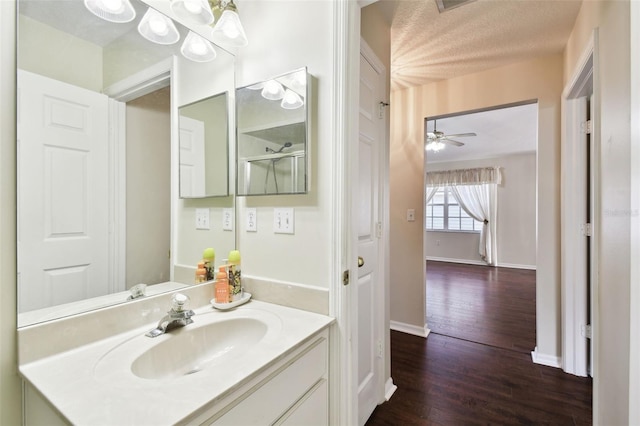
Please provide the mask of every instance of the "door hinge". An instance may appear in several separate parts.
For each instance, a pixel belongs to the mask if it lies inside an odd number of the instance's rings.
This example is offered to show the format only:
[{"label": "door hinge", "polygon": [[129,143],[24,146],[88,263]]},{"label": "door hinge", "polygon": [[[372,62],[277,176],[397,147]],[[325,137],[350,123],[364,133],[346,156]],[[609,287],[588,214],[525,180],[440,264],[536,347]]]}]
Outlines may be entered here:
[{"label": "door hinge", "polygon": [[581,328],[581,333],[582,337],[589,339],[593,338],[592,337],[592,327],[589,323],[588,325],[582,325]]},{"label": "door hinge", "polygon": [[383,109],[387,106],[389,106],[389,103],[381,101],[379,103],[379,119],[383,119],[385,115],[385,110]]},{"label": "door hinge", "polygon": [[382,224],[381,222],[377,222],[376,225],[375,234],[377,238],[381,238],[382,236]]},{"label": "door hinge", "polygon": [[587,121],[581,123],[581,129],[584,134],[591,134],[592,132],[592,122],[591,120],[587,120]]},{"label": "door hinge", "polygon": [[587,236],[588,237],[592,236],[592,225],[591,223],[581,224],[581,232],[583,236]]},{"label": "door hinge", "polygon": [[383,356],[383,347],[382,342],[383,341],[379,340],[375,343],[377,343],[377,356],[380,358],[384,357]]},{"label": "door hinge", "polygon": [[350,282],[350,274],[349,270],[345,270],[343,273],[342,282],[343,280],[343,285],[347,286]]}]

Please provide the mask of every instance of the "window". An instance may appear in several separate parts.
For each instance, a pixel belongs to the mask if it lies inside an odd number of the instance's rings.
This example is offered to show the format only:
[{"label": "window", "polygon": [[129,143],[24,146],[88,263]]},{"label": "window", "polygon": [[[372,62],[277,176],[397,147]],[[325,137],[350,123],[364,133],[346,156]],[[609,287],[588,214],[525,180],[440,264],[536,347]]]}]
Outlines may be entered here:
[{"label": "window", "polygon": [[466,213],[459,205],[457,201],[450,191],[448,187],[440,187],[428,203],[426,210],[426,230],[473,232],[480,232],[484,223],[475,220]]}]

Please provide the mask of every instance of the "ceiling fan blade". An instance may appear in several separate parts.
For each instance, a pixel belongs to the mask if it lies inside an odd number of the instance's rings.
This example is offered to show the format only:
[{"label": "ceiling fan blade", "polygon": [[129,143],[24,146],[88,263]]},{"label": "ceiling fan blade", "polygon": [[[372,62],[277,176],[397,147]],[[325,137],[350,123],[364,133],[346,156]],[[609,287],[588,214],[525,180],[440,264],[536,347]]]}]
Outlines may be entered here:
[{"label": "ceiling fan blade", "polygon": [[448,135],[445,137],[462,137],[477,136],[477,134],[475,133],[463,133],[459,134],[454,134]]},{"label": "ceiling fan blade", "polygon": [[466,145],[462,142],[446,138],[442,139],[440,141],[454,146],[460,147]]}]

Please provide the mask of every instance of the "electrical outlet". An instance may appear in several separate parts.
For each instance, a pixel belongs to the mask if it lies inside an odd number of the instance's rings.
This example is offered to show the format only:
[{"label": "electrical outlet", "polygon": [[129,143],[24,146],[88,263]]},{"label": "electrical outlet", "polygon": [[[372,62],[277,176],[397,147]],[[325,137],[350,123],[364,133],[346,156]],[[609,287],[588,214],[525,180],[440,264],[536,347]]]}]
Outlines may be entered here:
[{"label": "electrical outlet", "polygon": [[408,209],[407,212],[407,221],[412,222],[416,221],[415,220],[415,209]]},{"label": "electrical outlet", "polygon": [[209,209],[199,208],[195,210],[195,223],[196,229],[201,230],[210,230],[210,213]]},{"label": "electrical outlet", "polygon": [[245,227],[247,232],[257,232],[257,212],[255,208],[248,208],[244,211],[246,211],[246,223]]},{"label": "electrical outlet", "polygon": [[224,208],[223,210],[222,219],[222,229],[226,231],[233,231],[233,209],[228,208]]},{"label": "electrical outlet", "polygon": [[274,233],[294,234],[294,208],[275,208],[274,211]]}]

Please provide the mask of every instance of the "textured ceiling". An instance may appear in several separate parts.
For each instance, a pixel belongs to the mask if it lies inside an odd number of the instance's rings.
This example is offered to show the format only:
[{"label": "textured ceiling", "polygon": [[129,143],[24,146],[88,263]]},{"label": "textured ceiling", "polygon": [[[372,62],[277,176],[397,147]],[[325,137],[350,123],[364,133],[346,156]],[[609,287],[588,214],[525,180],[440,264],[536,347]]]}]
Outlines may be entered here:
[{"label": "textured ceiling", "polygon": [[581,0],[478,0],[440,14],[435,0],[381,0],[376,3],[391,24],[391,89],[396,90],[476,72],[524,60],[532,57],[563,51],[581,4]]}]

